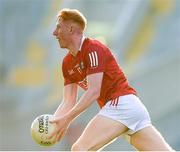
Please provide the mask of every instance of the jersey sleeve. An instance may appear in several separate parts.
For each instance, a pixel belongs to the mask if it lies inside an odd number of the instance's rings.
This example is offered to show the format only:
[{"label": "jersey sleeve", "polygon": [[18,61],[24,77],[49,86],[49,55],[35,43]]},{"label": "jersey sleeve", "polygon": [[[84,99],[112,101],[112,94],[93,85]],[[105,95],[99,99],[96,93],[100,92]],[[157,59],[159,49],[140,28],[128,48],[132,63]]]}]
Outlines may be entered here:
[{"label": "jersey sleeve", "polygon": [[66,68],[66,64],[63,60],[62,67],[62,71],[64,79],[64,86],[69,84],[74,83],[69,76],[69,75]]},{"label": "jersey sleeve", "polygon": [[86,70],[87,75],[95,73],[104,72],[105,70],[106,63],[105,62],[105,52],[102,46],[96,44],[96,45],[91,46],[87,52],[86,56],[87,72]]}]

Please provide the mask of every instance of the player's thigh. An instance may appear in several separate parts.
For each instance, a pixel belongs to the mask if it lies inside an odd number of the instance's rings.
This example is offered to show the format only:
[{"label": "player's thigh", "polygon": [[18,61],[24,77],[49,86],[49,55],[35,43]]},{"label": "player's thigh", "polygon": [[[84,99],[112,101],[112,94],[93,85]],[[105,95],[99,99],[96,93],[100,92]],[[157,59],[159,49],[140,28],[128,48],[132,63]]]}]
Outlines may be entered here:
[{"label": "player's thigh", "polygon": [[73,150],[83,151],[92,150],[97,150],[99,149],[117,137],[129,129],[124,125],[119,122],[116,121],[101,115],[97,115],[91,120],[85,129],[80,137],[73,146],[72,149]]},{"label": "player's thigh", "polygon": [[131,137],[130,141],[133,146],[137,149],[141,151],[168,151],[172,150],[168,144],[167,144],[162,136],[153,126],[148,126],[150,127],[147,127],[141,130],[136,132],[135,134],[131,135]]}]

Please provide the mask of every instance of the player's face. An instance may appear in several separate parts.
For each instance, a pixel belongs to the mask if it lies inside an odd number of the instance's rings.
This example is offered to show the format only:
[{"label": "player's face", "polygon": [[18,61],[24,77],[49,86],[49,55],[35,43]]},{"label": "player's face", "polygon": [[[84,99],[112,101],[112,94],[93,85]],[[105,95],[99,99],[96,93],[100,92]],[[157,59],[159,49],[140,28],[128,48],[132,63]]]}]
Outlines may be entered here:
[{"label": "player's face", "polygon": [[57,39],[61,48],[68,48],[68,44],[70,39],[70,29],[71,31],[70,27],[71,29],[70,24],[69,26],[66,22],[59,19],[56,25],[56,27],[53,33],[53,34]]}]

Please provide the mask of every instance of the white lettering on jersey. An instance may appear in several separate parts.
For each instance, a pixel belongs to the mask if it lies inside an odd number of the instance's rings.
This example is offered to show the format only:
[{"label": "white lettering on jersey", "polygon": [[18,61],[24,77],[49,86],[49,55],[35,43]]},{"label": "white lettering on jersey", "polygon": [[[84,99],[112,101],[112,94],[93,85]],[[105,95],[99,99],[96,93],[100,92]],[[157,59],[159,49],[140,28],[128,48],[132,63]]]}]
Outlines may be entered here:
[{"label": "white lettering on jersey", "polygon": [[87,90],[88,88],[87,78],[84,78],[82,81],[78,82],[78,85],[84,89]]},{"label": "white lettering on jersey", "polygon": [[98,59],[97,52],[95,51],[90,53],[89,54],[89,55],[91,67],[97,67],[98,65]]},{"label": "white lettering on jersey", "polygon": [[[70,75],[74,74],[77,70],[81,75],[83,73],[81,67],[79,63],[77,63],[72,69],[68,70],[69,75]],[[83,69],[84,68],[83,61],[81,64]]]},{"label": "white lettering on jersey", "polygon": [[74,70],[72,69],[70,70],[68,70],[69,75],[70,75],[74,74]]}]

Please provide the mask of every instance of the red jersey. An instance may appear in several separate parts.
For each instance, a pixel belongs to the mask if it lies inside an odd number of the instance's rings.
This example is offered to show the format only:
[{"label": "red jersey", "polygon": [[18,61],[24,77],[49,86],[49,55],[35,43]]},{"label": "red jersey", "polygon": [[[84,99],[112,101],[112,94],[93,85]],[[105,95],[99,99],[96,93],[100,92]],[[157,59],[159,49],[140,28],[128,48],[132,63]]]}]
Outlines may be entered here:
[{"label": "red jersey", "polygon": [[76,83],[81,87],[86,90],[88,89],[87,81],[86,76],[90,74],[96,73],[103,72],[103,77],[100,95],[97,100],[99,105],[101,108],[105,105],[107,101],[117,98],[119,96],[130,94],[136,94],[136,92],[133,88],[129,86],[128,82],[124,74],[119,66],[116,61],[113,55],[109,49],[99,41],[87,38],[85,38],[82,45],[80,50],[75,57],[71,54],[69,53],[64,57],[63,61],[62,68],[64,79],[64,85],[66,85],[72,83]]}]

